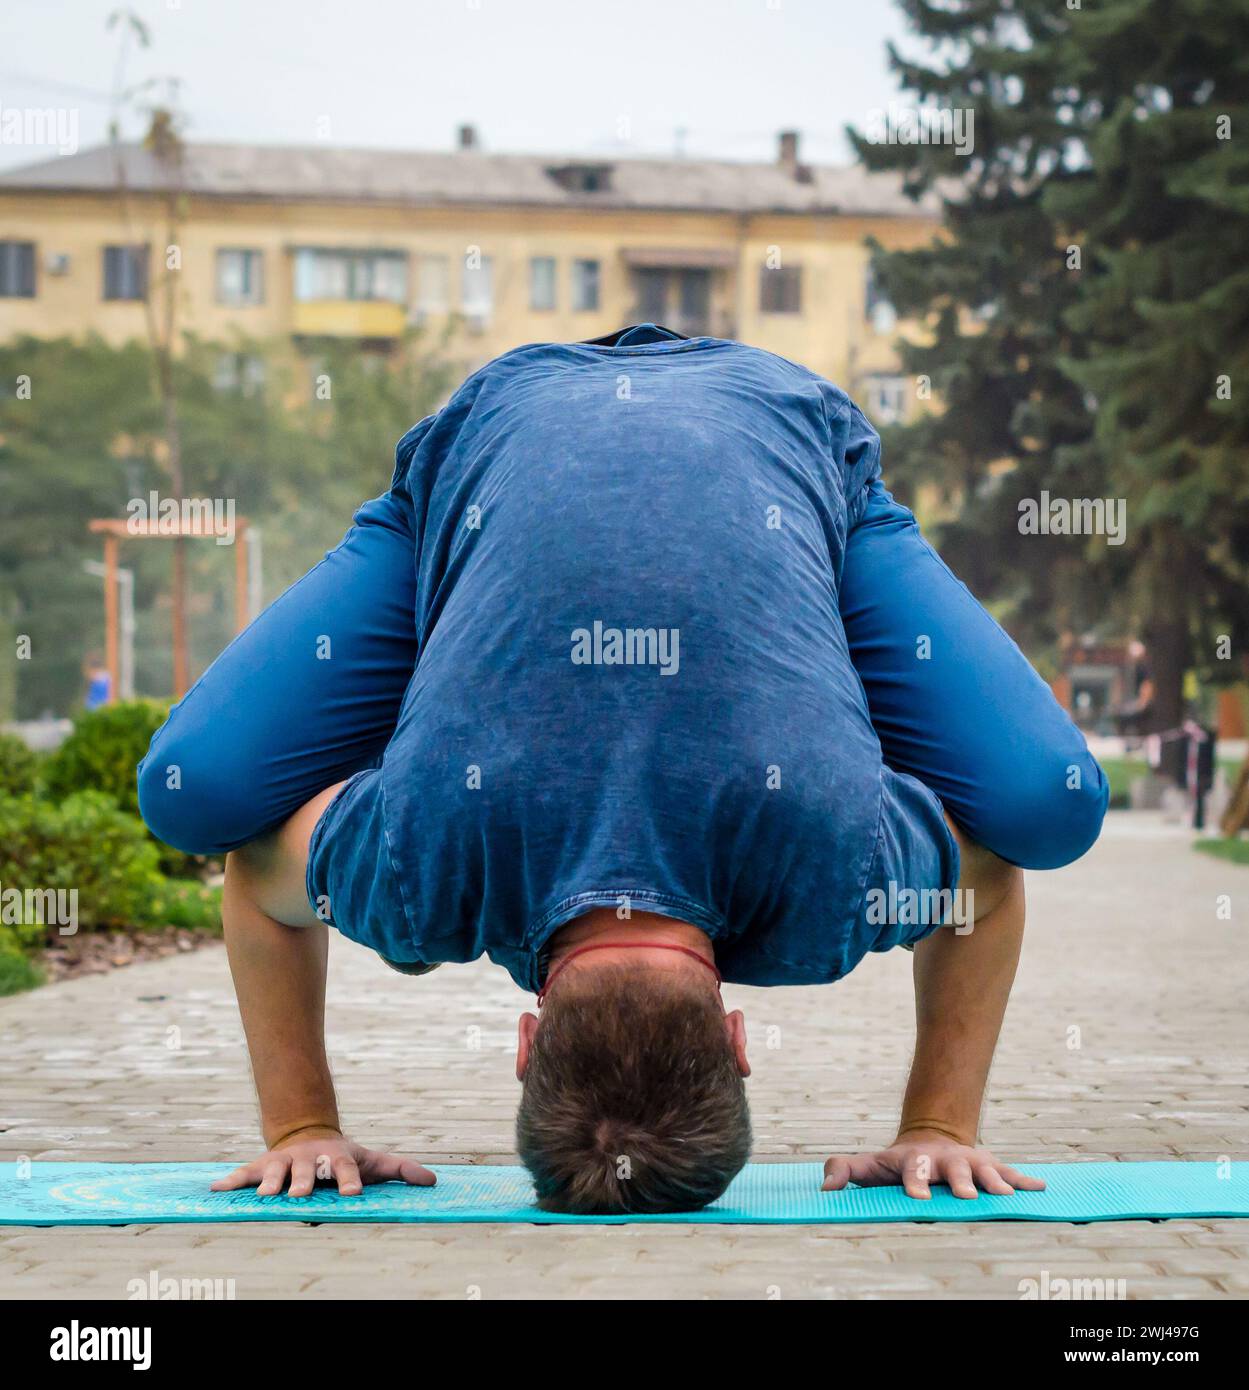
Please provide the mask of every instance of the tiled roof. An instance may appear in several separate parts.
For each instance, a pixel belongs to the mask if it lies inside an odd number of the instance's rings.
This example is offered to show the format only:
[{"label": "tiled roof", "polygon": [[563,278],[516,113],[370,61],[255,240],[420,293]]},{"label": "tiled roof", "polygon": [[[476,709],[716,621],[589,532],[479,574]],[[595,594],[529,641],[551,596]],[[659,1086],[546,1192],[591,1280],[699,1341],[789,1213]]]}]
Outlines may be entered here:
[{"label": "tiled roof", "polygon": [[[936,200],[914,202],[903,194],[897,176],[869,172],[858,166],[802,166],[802,177],[782,164],[658,158],[584,159],[489,153],[474,149],[445,153],[188,143],[180,183],[188,193],[206,197],[427,205],[517,205],[742,212],[827,213],[913,217],[936,215]],[[108,192],[116,189],[120,161],[128,188],[139,193],[167,188],[169,170],[140,145],[100,146],[0,173],[0,192]],[[597,192],[580,189],[575,172],[582,168],[607,170],[606,187]]]}]

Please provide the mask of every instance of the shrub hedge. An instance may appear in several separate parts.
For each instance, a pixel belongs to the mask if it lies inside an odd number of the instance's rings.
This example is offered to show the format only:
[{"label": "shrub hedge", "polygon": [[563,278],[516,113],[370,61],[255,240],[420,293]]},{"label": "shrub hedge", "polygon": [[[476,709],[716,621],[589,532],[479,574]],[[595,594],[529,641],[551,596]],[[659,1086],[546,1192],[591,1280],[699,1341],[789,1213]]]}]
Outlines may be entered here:
[{"label": "shrub hedge", "polygon": [[48,796],[55,802],[83,789],[107,793],[122,810],[138,815],[136,768],[147,750],[151,737],[167,717],[168,705],[153,700],[135,700],[108,705],[93,711],[85,711],[76,716],[71,734],[49,758],[43,770],[43,785]]}]

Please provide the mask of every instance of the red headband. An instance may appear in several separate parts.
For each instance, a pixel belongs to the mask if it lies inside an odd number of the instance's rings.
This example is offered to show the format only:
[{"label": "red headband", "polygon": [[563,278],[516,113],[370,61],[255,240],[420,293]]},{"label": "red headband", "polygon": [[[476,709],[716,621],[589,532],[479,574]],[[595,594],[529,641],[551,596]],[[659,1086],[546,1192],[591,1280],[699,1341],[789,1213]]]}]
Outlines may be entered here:
[{"label": "red headband", "polygon": [[627,948],[667,949],[685,954],[696,960],[715,975],[718,988],[722,983],[722,976],[717,967],[697,951],[687,946],[649,941],[613,941],[587,945],[576,948],[567,954],[548,975],[537,997],[537,1003],[540,1008],[551,986],[562,970],[576,957],[595,950]]}]

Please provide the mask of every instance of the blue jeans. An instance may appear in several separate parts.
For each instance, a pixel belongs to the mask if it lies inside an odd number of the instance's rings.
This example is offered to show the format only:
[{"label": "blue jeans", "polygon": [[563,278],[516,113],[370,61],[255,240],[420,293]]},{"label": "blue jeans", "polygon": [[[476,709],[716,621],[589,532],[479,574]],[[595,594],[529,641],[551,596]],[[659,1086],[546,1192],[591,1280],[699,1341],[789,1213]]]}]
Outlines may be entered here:
[{"label": "blue jeans", "polygon": [[[186,852],[220,855],[271,831],[319,791],[381,761],[415,665],[413,538],[408,510],[390,493],[362,505],[343,541],[228,646],[168,717],[138,769],[140,810],[156,835]],[[1108,784],[1081,736],[1022,653],[924,540],[913,516],[876,480],[848,538],[839,600],[849,648],[887,764],[924,782],[969,836],[1008,862],[1032,869],[1055,869],[1080,857],[1098,836],[1108,799]],[[325,637],[332,641],[332,661],[317,659]]]}]

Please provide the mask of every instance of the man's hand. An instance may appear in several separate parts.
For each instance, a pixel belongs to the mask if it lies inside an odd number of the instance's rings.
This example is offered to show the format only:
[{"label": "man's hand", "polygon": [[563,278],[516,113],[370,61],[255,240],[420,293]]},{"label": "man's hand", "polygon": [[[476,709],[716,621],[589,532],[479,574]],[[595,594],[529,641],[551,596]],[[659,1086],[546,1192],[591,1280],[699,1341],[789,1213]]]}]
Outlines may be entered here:
[{"label": "man's hand", "polygon": [[1025,1175],[998,1161],[990,1151],[965,1144],[938,1131],[919,1129],[901,1132],[890,1148],[873,1154],[832,1156],[825,1163],[822,1190],[841,1190],[851,1181],[863,1186],[903,1185],[910,1197],[927,1201],[931,1196],[930,1183],[944,1181],[956,1198],[975,1199],[979,1188],[996,1195],[1012,1195],[1016,1189],[1032,1191],[1045,1189],[1043,1180]]},{"label": "man's hand", "polygon": [[365,1185],[396,1180],[419,1186],[433,1186],[436,1182],[435,1174],[414,1161],[368,1149],[338,1134],[328,1133],[314,1137],[302,1132],[211,1184],[211,1191],[228,1191],[255,1185],[259,1196],[278,1195],[288,1186],[288,1196],[301,1197],[310,1194],[317,1183],[336,1182],[341,1196],[359,1196]]}]

